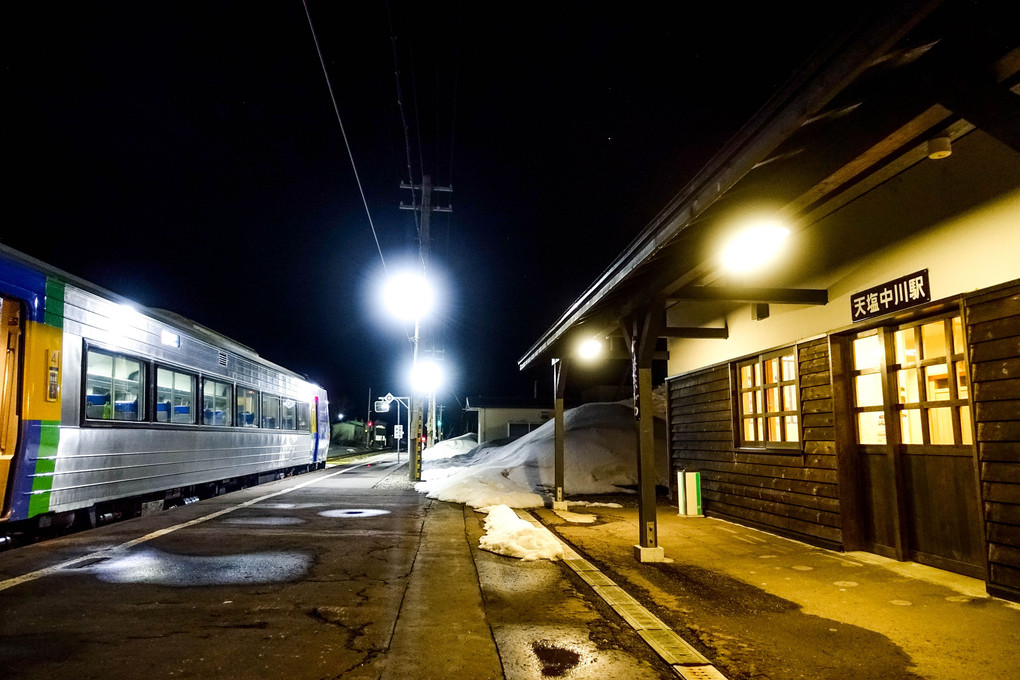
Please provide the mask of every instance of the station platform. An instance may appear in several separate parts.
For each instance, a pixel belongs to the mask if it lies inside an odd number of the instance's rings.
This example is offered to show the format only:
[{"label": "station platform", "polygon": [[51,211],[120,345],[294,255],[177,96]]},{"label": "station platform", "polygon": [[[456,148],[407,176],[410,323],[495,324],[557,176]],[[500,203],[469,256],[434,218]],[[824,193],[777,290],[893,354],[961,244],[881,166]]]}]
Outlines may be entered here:
[{"label": "station platform", "polygon": [[571,506],[572,514],[543,509],[517,512],[560,537],[567,547],[568,560],[527,562],[479,550],[485,515],[461,505],[430,500],[412,489],[405,466],[382,454],[0,554],[0,661],[20,678],[445,678],[637,678],[1007,678],[1016,668],[1020,607],[985,596],[974,580],[865,555],[833,553],[718,520],[680,517],[665,504],[659,511],[659,537],[668,562],[644,565],[633,560],[638,508],[628,496],[613,497],[622,507]]},{"label": "station platform", "polygon": [[[638,563],[633,554],[639,527],[636,498],[616,496],[621,508],[570,506],[571,513],[557,513],[549,509],[533,511],[540,520],[621,587],[635,595],[655,614],[705,655],[726,678],[914,678],[968,680],[1020,677],[1020,604],[988,596],[982,581],[910,562],[898,562],[867,553],[830,551],[718,519],[682,516],[663,500],[657,510],[658,536],[667,561],[660,563]],[[578,522],[575,515],[594,515],[594,523]]]}]

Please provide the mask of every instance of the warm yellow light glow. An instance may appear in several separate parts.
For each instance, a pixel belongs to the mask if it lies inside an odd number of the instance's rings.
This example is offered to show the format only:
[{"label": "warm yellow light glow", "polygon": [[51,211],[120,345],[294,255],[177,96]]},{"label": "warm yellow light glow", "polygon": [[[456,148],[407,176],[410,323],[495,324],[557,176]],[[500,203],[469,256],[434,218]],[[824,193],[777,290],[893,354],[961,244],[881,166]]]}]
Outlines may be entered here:
[{"label": "warm yellow light glow", "polygon": [[603,347],[602,342],[596,338],[589,338],[580,344],[578,348],[578,356],[584,360],[592,360],[601,354]]},{"label": "warm yellow light glow", "polygon": [[735,273],[746,273],[760,268],[774,259],[781,251],[790,232],[788,228],[776,222],[761,222],[739,232],[733,236],[724,248],[721,258],[723,266],[728,270]]}]

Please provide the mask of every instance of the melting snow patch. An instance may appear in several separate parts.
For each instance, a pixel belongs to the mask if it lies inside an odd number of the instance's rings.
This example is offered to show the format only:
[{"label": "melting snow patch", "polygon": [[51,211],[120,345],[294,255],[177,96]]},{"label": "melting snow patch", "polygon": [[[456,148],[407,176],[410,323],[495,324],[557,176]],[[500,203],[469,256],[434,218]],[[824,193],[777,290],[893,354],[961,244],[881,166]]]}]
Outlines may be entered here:
[{"label": "melting snow patch", "polygon": [[613,502],[599,502],[577,501],[569,501],[568,499],[567,504],[570,506],[593,507],[620,508],[624,507],[621,504]]},{"label": "melting snow patch", "polygon": [[477,435],[470,433],[456,438],[444,440],[426,448],[422,452],[422,456],[423,460],[440,460],[471,452],[478,444]]},{"label": "melting snow patch", "polygon": [[[469,437],[441,442],[423,452],[424,467],[421,480],[414,488],[434,499],[466,504],[477,509],[493,505],[506,505],[519,508],[543,507],[544,498],[555,485],[554,452],[554,424],[551,420],[526,435],[501,446],[488,442],[469,448],[473,440]],[[564,487],[571,494],[628,493],[627,487],[637,484],[637,439],[632,406],[619,403],[596,403],[583,405],[565,412],[565,452]],[[659,483],[667,484],[669,475],[665,421],[656,420],[656,475]]]},{"label": "melting snow patch", "polygon": [[548,530],[538,527],[518,517],[514,510],[504,504],[487,507],[488,515],[484,523],[486,533],[479,541],[479,548],[498,554],[529,560],[547,559],[552,560],[562,559],[564,554],[562,545],[552,535]]},{"label": "melting snow patch", "polygon": [[597,519],[595,515],[587,514],[581,514],[568,511],[554,510],[553,512],[562,519],[569,522],[586,524],[593,523]]}]

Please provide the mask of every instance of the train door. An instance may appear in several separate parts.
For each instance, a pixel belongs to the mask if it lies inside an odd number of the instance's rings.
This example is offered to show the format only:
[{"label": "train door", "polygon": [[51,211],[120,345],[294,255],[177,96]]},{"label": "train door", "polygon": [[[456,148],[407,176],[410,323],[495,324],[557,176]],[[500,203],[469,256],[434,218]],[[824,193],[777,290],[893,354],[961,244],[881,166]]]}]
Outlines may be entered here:
[{"label": "train door", "polygon": [[17,405],[20,382],[21,305],[18,301],[8,298],[0,298],[0,345],[3,349],[4,355],[0,370],[0,515],[6,515],[8,489],[12,465],[18,442],[19,417]]},{"label": "train door", "polygon": [[312,433],[314,444],[313,463],[325,464],[328,454],[329,432],[328,406],[325,400],[317,396],[314,399],[314,410],[312,418]]},{"label": "train door", "polygon": [[959,312],[900,325],[880,328],[858,334],[850,340],[852,414],[854,418],[854,454],[862,504],[862,530],[865,549],[899,560],[911,560],[978,578],[985,576],[984,552],[964,334]]}]

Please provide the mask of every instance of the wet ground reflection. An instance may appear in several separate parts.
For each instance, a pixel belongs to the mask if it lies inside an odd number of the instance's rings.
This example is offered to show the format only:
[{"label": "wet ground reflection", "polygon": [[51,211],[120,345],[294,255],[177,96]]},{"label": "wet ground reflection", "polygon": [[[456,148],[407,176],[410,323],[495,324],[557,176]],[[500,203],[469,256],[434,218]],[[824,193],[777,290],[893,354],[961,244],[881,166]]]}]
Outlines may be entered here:
[{"label": "wet ground reflection", "polygon": [[307,571],[311,563],[311,556],[290,552],[269,552],[234,555],[201,556],[172,554],[150,549],[112,557],[90,564],[78,570],[94,573],[101,581],[116,583],[141,583],[179,587],[245,584],[260,584],[290,581],[302,577]]},{"label": "wet ground reflection", "polygon": [[305,523],[302,519],[295,517],[235,517],[222,520],[223,524],[242,525],[280,526],[295,525]]},{"label": "wet ground reflection", "polygon": [[323,511],[318,513],[320,516],[334,518],[351,518],[372,517],[387,514],[389,514],[389,511],[380,509],[339,509]]},{"label": "wet ground reflection", "polygon": [[576,651],[557,646],[548,640],[540,640],[532,643],[532,648],[541,665],[542,676],[553,677],[561,676],[578,665],[582,656]]}]

